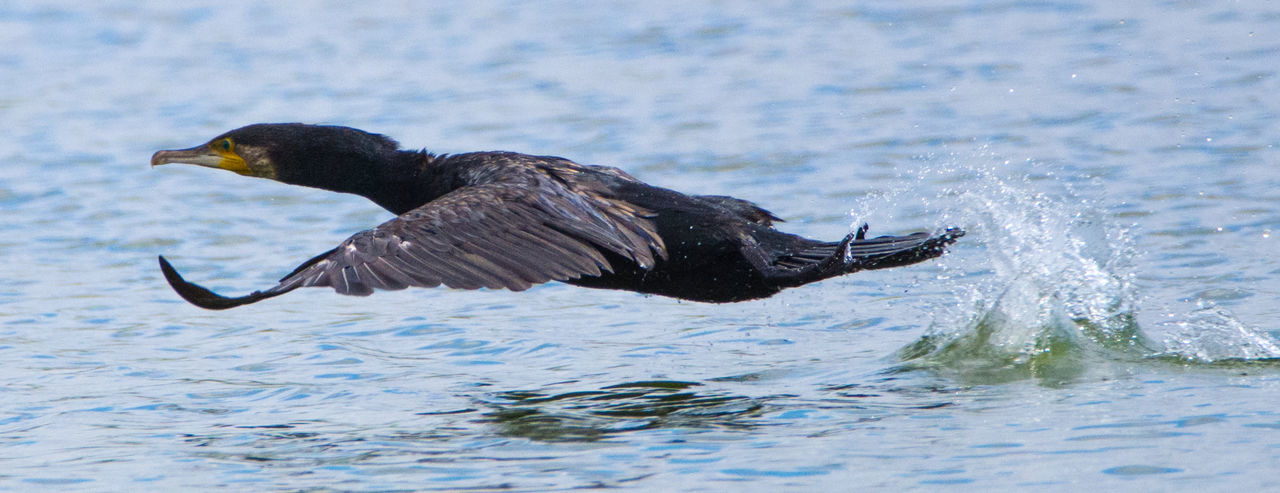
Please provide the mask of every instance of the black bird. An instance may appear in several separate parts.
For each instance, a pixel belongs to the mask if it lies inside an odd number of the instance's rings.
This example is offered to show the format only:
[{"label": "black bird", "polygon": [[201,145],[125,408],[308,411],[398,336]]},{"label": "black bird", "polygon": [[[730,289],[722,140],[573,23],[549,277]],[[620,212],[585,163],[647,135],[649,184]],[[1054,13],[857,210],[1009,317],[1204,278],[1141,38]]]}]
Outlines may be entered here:
[{"label": "black bird", "polygon": [[366,197],[398,217],[349,238],[338,246],[303,263],[272,288],[240,297],[224,297],[183,279],[162,255],[158,260],[168,282],[185,300],[206,309],[225,309],[277,296],[301,287],[328,286],[341,294],[364,296],[378,289],[447,286],[460,289],[503,288],[518,291],[552,280],[586,287],[628,290],[702,302],[734,302],[768,297],[784,289],[858,271],[908,265],[938,256],[964,232],[960,229],[865,239],[866,226],[838,242],[815,241],[775,230],[771,225],[780,218],[750,202],[726,196],[692,196],[643,183],[618,168],[579,164],[563,158],[504,152],[480,152],[450,155],[404,150],[391,138],[346,127],[291,123],[248,125],[189,149],[157,151],[150,164],[184,163],[229,170],[239,174]]}]

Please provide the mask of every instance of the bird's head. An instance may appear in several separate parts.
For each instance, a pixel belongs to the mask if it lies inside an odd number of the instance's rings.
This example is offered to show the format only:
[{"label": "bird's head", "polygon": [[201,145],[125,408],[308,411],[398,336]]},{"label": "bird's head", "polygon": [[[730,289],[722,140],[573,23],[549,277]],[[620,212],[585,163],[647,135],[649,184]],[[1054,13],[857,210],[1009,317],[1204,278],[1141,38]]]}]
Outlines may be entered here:
[{"label": "bird's head", "polygon": [[398,150],[398,143],[387,137],[347,127],[293,123],[275,124],[254,124],[226,132],[201,145],[185,149],[157,151],[151,158],[151,166],[173,163],[183,163],[227,170],[243,175],[272,179],[285,183],[339,190],[344,180],[364,181],[364,177],[377,172],[373,167],[385,161]]}]

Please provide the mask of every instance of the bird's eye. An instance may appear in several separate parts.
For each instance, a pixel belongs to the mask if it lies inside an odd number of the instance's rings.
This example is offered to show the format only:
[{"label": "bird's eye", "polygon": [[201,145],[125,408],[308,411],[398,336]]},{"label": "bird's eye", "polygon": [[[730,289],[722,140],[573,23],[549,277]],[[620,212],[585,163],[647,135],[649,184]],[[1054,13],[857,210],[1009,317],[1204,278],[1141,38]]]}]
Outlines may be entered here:
[{"label": "bird's eye", "polygon": [[223,151],[228,152],[233,148],[233,144],[232,140],[228,138],[224,138],[216,143],[216,147]]}]

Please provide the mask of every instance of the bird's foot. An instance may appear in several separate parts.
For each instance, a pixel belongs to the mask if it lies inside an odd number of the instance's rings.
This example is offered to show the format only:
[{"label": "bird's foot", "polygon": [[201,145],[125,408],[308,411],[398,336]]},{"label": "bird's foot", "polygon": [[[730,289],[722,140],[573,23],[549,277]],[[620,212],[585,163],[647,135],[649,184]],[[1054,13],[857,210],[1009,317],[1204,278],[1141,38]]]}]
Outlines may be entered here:
[{"label": "bird's foot", "polygon": [[854,240],[864,240],[865,236],[869,229],[869,225],[867,223],[863,223],[858,229],[855,233]]}]

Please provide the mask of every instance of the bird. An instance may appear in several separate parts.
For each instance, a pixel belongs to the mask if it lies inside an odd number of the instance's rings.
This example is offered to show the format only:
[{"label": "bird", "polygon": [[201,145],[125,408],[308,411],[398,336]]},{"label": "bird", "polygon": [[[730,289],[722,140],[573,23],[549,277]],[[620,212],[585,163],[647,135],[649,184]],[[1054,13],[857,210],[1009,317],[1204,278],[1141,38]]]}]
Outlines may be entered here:
[{"label": "bird", "polygon": [[909,265],[939,256],[965,232],[959,228],[867,239],[865,224],[838,242],[813,240],[774,229],[780,218],[752,202],[724,195],[690,195],[642,182],[617,167],[580,164],[564,158],[499,151],[441,154],[404,148],[390,137],[344,126],[295,123],[258,123],[231,130],[193,148],[155,151],[150,166],[178,163],[214,168],[284,183],[364,196],[396,217],[353,235],[334,248],[301,263],[274,286],[239,297],[224,296],[185,280],[162,254],[158,257],[163,276],[180,297],[202,309],[221,310],[256,302],[306,287],[329,287],[343,295],[367,296],[378,290],[397,290],[413,287],[487,288],[520,291],[545,282],[558,281],[581,287],[623,290],[706,303],[729,303],[766,298],[786,289],[859,271]]}]

